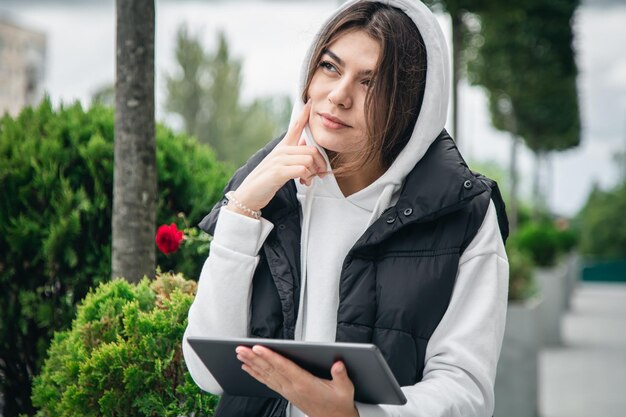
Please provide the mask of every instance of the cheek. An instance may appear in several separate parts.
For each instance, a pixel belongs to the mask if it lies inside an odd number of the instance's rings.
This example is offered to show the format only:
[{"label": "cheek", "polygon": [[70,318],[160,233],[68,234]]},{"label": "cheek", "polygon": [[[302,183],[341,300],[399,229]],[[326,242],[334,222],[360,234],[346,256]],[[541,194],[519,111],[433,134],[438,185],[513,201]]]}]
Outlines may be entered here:
[{"label": "cheek", "polygon": [[360,115],[359,116],[358,119],[358,123],[361,130],[364,132],[367,130],[367,120],[366,122],[367,117],[365,111],[364,105],[362,103],[357,110],[356,108],[356,114]]},{"label": "cheek", "polygon": [[318,101],[322,100],[325,96],[324,87],[322,82],[315,76],[314,76],[309,86],[308,91],[308,96],[314,101]]}]

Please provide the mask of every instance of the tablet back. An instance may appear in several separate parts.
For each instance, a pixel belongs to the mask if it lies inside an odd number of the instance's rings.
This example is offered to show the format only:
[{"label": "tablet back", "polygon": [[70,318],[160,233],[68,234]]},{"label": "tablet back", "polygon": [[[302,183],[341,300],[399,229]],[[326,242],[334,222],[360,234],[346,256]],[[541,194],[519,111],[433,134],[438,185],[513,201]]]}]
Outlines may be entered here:
[{"label": "tablet back", "polygon": [[342,360],[346,367],[348,375],[355,386],[355,400],[364,403],[401,405],[406,403],[406,398],[378,348],[374,344],[305,342],[299,341],[274,339],[189,337],[188,341],[225,392],[231,395],[281,398],[280,395],[252,377],[241,368],[242,362],[237,359],[235,350],[237,346],[251,347],[257,344],[264,346],[288,358],[317,377],[331,379],[330,369],[337,360]]}]

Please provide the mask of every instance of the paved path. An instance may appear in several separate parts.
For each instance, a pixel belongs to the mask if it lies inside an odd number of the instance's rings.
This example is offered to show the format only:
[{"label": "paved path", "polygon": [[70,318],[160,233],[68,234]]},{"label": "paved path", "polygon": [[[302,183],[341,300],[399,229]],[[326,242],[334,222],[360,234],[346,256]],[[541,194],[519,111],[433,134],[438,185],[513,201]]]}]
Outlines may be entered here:
[{"label": "paved path", "polygon": [[563,316],[561,321],[563,347],[544,349],[539,354],[539,407],[541,417],[626,417],[626,283],[580,283],[573,295],[570,311]]}]

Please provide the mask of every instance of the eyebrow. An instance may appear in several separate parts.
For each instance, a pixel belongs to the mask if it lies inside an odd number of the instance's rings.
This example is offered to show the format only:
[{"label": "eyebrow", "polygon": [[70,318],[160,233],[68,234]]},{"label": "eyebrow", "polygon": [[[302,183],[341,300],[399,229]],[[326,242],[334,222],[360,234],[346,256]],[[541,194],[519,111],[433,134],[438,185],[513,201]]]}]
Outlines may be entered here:
[{"label": "eyebrow", "polygon": [[[330,50],[329,49],[325,49],[322,51],[322,55],[327,54],[341,66],[345,66],[345,64],[343,60]],[[367,76],[372,75],[374,71],[367,69],[369,70],[362,70],[357,73],[360,75]]]}]

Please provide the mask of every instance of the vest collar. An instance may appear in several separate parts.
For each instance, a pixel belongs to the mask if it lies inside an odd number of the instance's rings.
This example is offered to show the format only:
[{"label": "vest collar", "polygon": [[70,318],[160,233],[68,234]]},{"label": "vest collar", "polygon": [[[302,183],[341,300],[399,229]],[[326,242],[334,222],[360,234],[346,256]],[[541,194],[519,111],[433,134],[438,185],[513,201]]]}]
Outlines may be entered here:
[{"label": "vest collar", "polygon": [[457,146],[445,129],[433,143],[425,155],[408,175],[403,186],[396,206],[401,213],[410,208],[413,212],[407,218],[421,219],[425,217],[431,217],[437,213],[446,212],[448,208],[455,207],[460,203],[467,202],[477,195],[487,191],[488,187],[471,172],[458,150]]},{"label": "vest collar", "polygon": [[473,198],[489,189],[487,185],[477,178],[470,170],[460,154],[456,145],[447,132],[443,130],[437,139],[433,142],[424,156],[407,176],[403,185],[396,205],[385,210],[356,243],[353,249],[358,249],[380,242],[405,225],[417,222],[431,220],[457,210],[470,202]]}]

